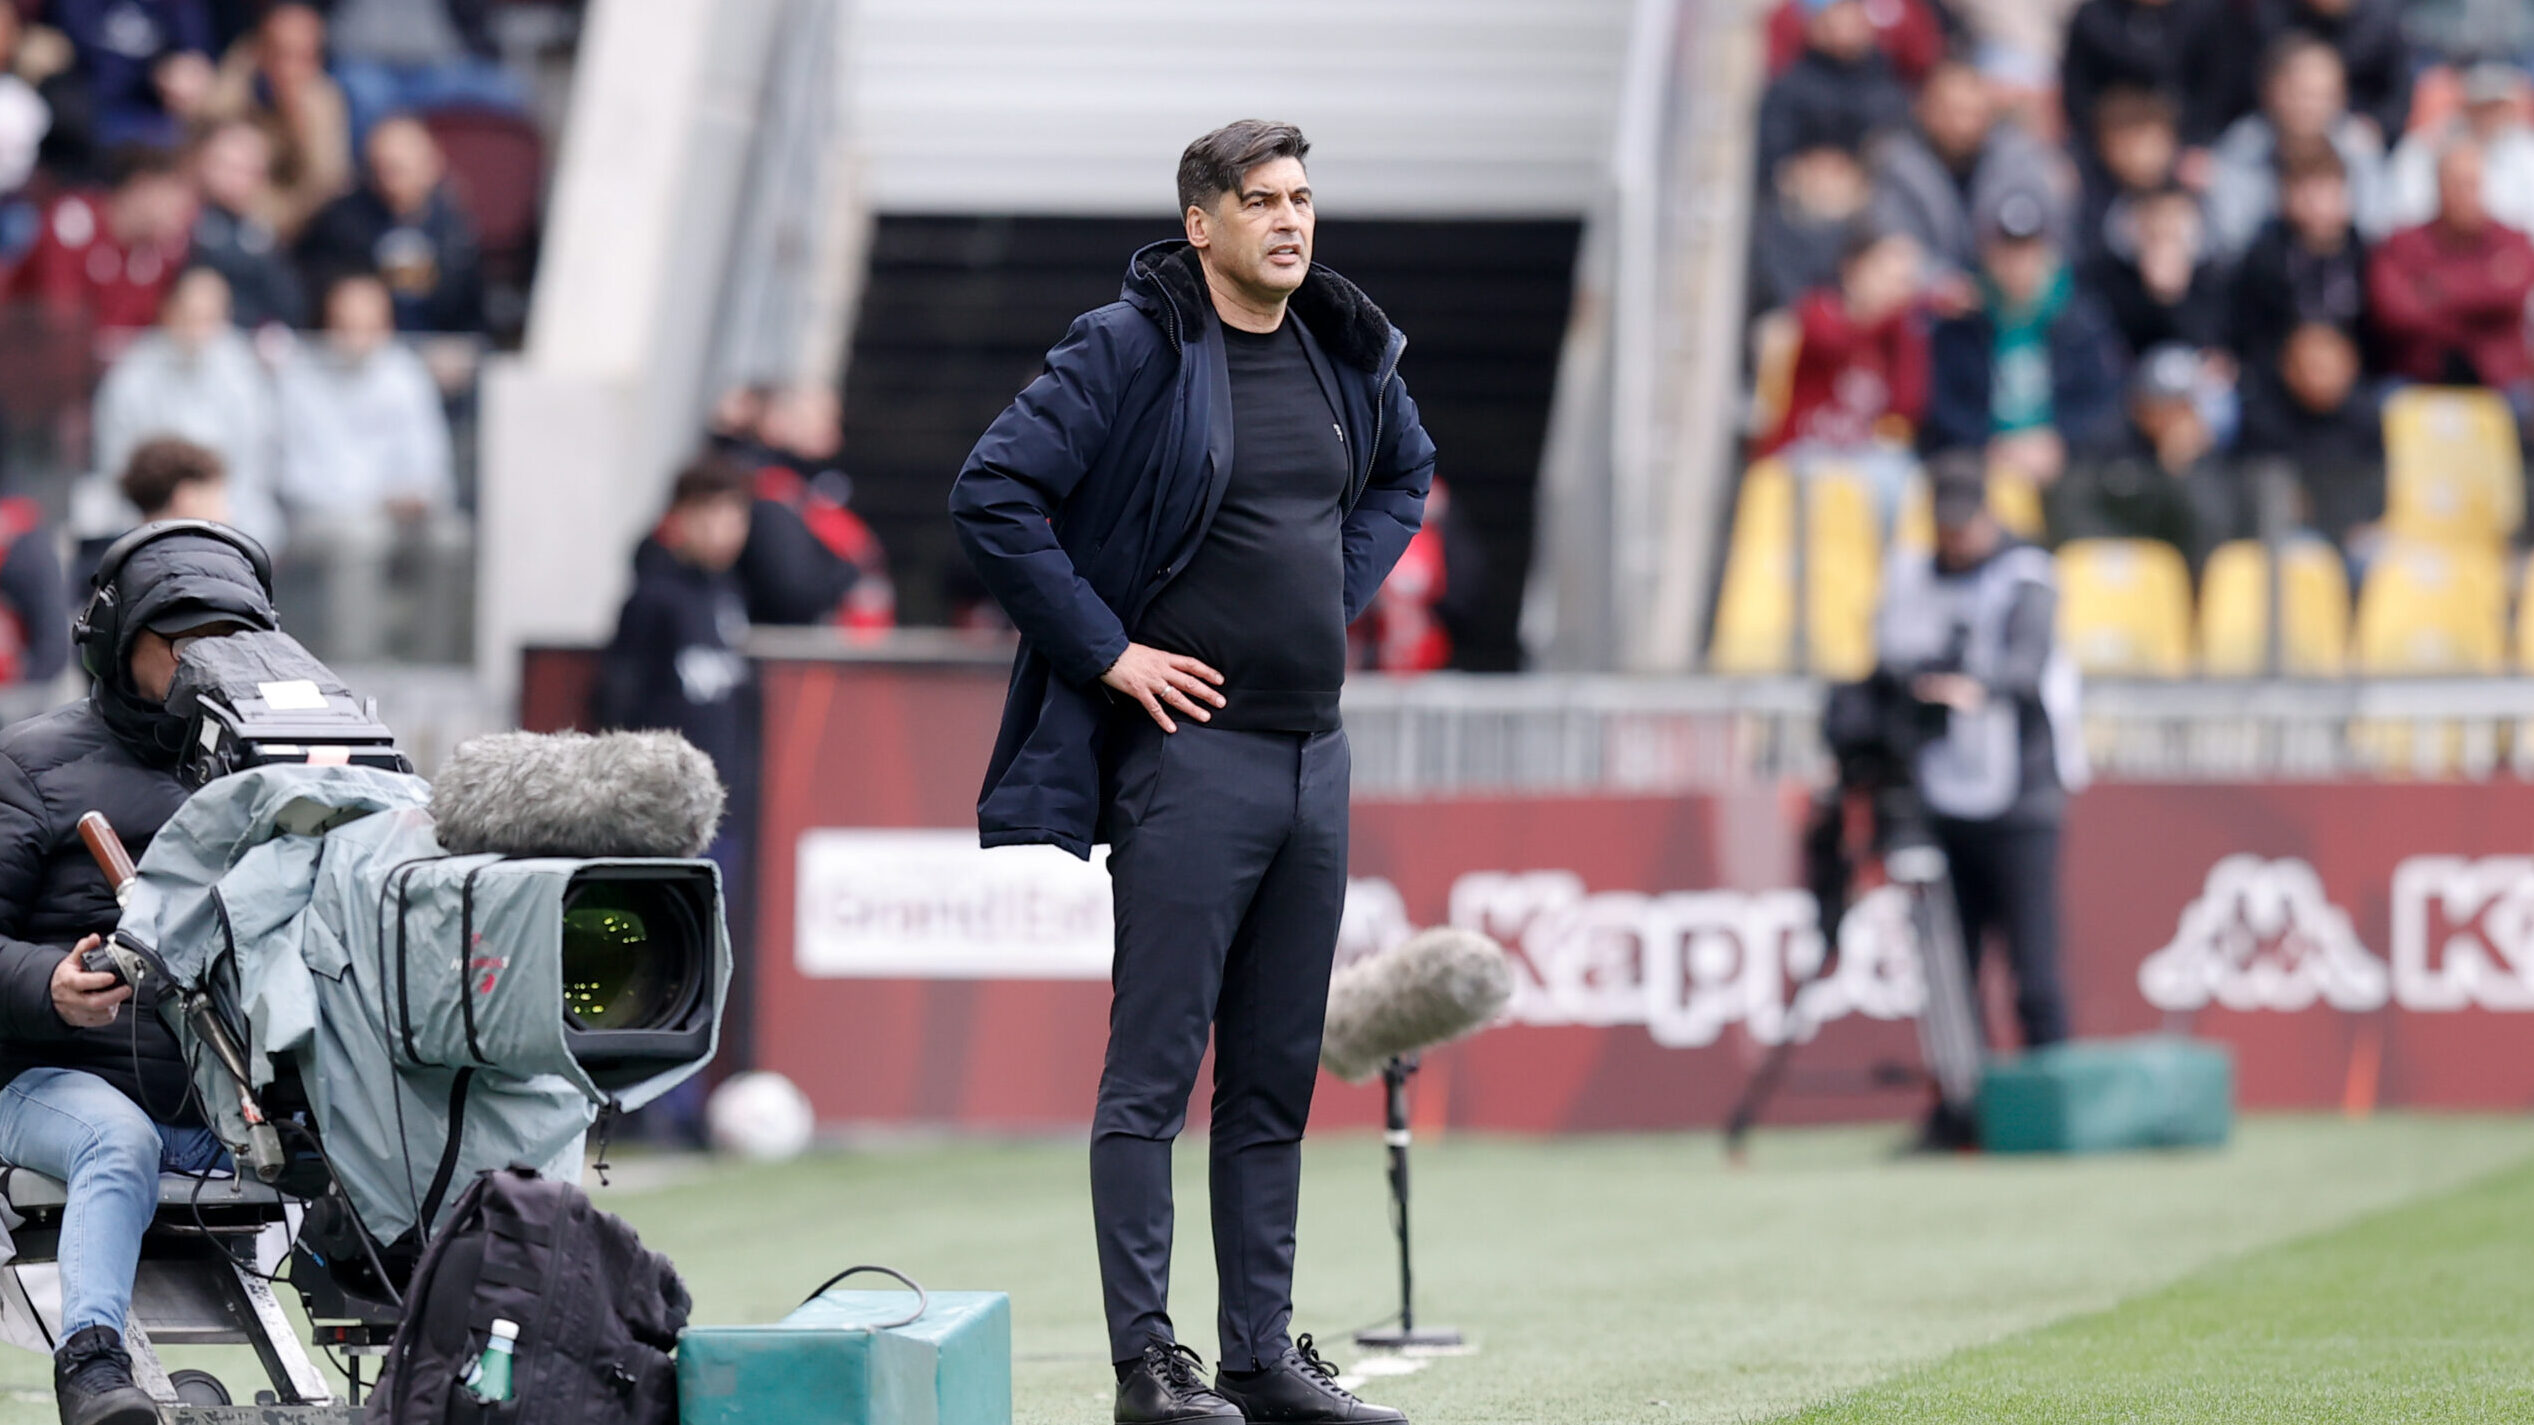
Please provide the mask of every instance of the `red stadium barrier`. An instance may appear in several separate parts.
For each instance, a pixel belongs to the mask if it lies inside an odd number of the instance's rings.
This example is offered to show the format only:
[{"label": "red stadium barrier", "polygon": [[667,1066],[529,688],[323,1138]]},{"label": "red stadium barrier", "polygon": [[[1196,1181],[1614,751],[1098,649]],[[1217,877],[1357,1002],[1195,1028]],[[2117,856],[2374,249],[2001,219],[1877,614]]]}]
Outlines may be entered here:
[{"label": "red stadium barrier", "polygon": [[[2493,784],[2108,785],[2077,799],[2065,839],[2066,956],[2074,1023],[2085,1036],[2181,1028],[2232,1044],[2247,1107],[2534,1108],[2534,845],[2534,786]],[[766,720],[754,1023],[756,1061],[801,1083],[826,1121],[1058,1128],[1087,1122],[1106,1028],[1104,877],[1058,852],[976,852],[970,805],[1004,690],[999,669],[779,660],[764,664]],[[1789,979],[1820,954],[1793,858],[1801,791],[1763,787],[1725,795],[1358,802],[1344,955],[1446,919],[1491,931],[1519,957],[1514,1021],[1431,1057],[1418,1113],[1436,1123],[1538,1132],[1717,1125],[1751,1063],[1787,1028]],[[1887,905],[1874,899],[1849,918],[1840,973],[1809,993],[1821,1027],[1773,1112],[1785,1122],[1913,1114],[1918,1096],[1870,1086],[1874,1065],[1915,1062],[1916,973]],[[1378,1093],[1324,1083],[1320,1122],[1377,1123]],[[1992,983],[1991,1023],[2011,1023]]]}]

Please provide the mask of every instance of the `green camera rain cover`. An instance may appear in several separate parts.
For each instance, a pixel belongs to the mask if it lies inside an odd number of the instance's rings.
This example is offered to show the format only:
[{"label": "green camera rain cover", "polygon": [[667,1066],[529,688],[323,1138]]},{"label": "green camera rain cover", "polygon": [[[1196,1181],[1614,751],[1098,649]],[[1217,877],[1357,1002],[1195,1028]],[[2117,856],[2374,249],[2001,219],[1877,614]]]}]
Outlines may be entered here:
[{"label": "green camera rain cover", "polygon": [[[384,1241],[413,1226],[454,1135],[454,1180],[517,1163],[576,1182],[587,1129],[609,1097],[571,1055],[566,1008],[594,1025],[638,988],[601,980],[565,987],[565,898],[575,875],[605,866],[708,866],[712,863],[450,856],[436,840],[423,779],[364,768],[269,765],[215,780],[191,797],[146,848],[120,930],[156,950],[181,988],[217,985],[239,1023],[256,1087],[272,1083],[276,1059],[295,1060],[329,1158],[365,1225]],[[246,1137],[235,1085],[168,1007],[214,1127],[232,1145]],[[613,1095],[626,1110],[651,1101],[710,1061],[711,1047]],[[730,950],[716,879],[710,923],[714,1036],[729,978]],[[577,915],[573,934],[595,949],[638,932],[618,910]]]}]

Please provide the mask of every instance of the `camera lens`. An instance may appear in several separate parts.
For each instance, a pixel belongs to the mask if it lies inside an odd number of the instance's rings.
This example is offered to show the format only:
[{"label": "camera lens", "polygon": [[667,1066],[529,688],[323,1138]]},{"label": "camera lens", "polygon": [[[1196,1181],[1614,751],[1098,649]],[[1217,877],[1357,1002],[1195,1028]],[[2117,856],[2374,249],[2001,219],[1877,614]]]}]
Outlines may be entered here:
[{"label": "camera lens", "polygon": [[693,976],[698,967],[692,913],[679,896],[659,882],[599,880],[580,884],[564,912],[562,971],[565,1017],[585,1030],[636,1030],[669,1027],[685,1014],[693,997]]}]

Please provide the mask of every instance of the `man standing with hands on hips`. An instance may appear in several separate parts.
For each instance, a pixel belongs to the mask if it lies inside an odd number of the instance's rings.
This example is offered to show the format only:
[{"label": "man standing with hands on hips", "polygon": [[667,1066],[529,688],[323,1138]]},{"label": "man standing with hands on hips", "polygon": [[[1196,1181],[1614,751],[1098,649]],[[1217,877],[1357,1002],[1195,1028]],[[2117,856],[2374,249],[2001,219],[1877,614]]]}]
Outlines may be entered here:
[{"label": "man standing with hands on hips", "polygon": [[[1109,842],[1116,926],[1110,1035],[1092,1134],[1091,1188],[1121,1425],[1201,1421],[1400,1422],[1402,1414],[1355,1399],[1304,1337],[1288,1340],[1301,1140],[1311,1100],[1346,875],[1349,759],[1338,711],[1347,626],[1366,605],[1419,526],[1436,456],[1396,370],[1405,339],[1357,287],[1311,263],[1314,216],[1303,135],[1291,125],[1245,119],[1198,138],[1181,155],[1177,190],[1187,236],[1136,252],[1120,300],[1078,317],[1039,375],[979,440],[950,496],[962,546],[1023,637],[978,811],[984,845],[1054,843],[1083,856]],[[1173,1219],[1170,1156],[1211,1030],[1216,1044],[1210,1172],[1222,1366],[1209,1389],[1198,1355],[1177,1343],[1166,1306]]]}]

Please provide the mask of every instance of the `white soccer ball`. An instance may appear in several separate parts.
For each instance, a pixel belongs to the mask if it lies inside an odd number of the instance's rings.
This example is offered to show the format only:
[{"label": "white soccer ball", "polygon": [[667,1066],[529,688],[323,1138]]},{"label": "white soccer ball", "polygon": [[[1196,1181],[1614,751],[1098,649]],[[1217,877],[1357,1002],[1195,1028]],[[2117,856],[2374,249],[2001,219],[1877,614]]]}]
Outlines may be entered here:
[{"label": "white soccer ball", "polygon": [[767,1070],[738,1073],[721,1084],[710,1096],[705,1110],[710,1140],[716,1150],[760,1162],[780,1162],[797,1156],[811,1143],[816,1119],[807,1095],[784,1075]]}]

